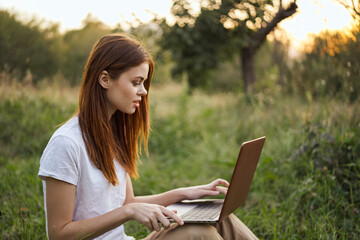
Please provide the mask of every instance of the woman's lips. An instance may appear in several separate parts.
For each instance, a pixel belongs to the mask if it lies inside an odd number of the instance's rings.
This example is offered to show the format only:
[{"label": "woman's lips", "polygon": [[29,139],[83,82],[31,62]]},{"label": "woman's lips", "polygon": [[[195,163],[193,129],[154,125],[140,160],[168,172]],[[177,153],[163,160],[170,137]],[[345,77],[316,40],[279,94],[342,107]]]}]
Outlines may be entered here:
[{"label": "woman's lips", "polygon": [[135,107],[138,108],[140,105],[140,100],[136,101],[133,102]]}]

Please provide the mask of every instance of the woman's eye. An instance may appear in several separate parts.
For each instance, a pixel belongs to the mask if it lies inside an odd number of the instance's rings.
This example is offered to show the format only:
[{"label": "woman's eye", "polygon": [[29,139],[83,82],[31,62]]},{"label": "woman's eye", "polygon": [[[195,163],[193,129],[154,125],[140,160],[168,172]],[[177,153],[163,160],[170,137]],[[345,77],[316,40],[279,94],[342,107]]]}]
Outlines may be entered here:
[{"label": "woman's eye", "polygon": [[133,82],[133,85],[136,86],[140,85],[140,82]]}]

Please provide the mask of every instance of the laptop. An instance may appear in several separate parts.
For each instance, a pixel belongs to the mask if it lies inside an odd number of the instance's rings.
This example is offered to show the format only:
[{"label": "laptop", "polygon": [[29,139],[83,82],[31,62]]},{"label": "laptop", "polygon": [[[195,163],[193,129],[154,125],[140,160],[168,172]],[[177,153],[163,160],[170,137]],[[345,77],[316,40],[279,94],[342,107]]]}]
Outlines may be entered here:
[{"label": "laptop", "polygon": [[250,187],[255,171],[266,138],[266,136],[245,142],[241,146],[237,161],[231,179],[227,194],[225,199],[208,199],[186,200],[170,205],[167,208],[171,210],[177,210],[177,214],[182,218],[185,223],[215,223],[220,222],[223,220],[236,210],[245,200],[249,191]]}]

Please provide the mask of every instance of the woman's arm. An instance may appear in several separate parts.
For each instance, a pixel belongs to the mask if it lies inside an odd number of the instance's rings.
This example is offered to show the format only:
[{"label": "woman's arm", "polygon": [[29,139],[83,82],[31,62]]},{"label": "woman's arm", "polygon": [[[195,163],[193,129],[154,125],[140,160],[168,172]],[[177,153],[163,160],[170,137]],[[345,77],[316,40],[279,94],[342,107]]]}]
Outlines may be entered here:
[{"label": "woman's arm", "polygon": [[[163,193],[154,195],[146,196],[139,196],[135,197],[133,191],[132,183],[131,182],[131,178],[127,174],[127,188],[125,204],[137,202],[141,202],[157,204],[164,206],[167,206],[174,203],[185,199],[189,200],[202,198],[206,196],[216,196],[220,194],[220,193],[226,195],[229,184],[226,180],[220,179],[215,180],[209,184],[190,187],[174,189]],[[219,186],[224,185],[225,187]]]},{"label": "woman's arm", "polygon": [[183,224],[182,220],[171,211],[159,205],[143,203],[138,203],[128,204],[125,206],[117,208],[110,212],[96,217],[77,221],[72,220],[75,204],[76,190],[76,186],[68,183],[51,178],[46,178],[46,199],[48,230],[49,239],[91,239],[101,235],[106,232],[119,226],[129,220],[135,220],[145,225],[151,230],[160,231],[159,222],[163,223],[164,228],[168,228],[170,224],[168,220],[165,216],[168,216],[172,218],[181,225]]},{"label": "woman's arm", "polygon": [[46,199],[48,230],[49,239],[79,239],[83,237],[86,239],[96,237],[120,225],[129,220],[129,216],[127,213],[125,208],[118,208],[110,212],[100,216],[79,221],[72,221],[75,204],[76,190],[76,186],[68,183],[51,178],[46,178]]}]

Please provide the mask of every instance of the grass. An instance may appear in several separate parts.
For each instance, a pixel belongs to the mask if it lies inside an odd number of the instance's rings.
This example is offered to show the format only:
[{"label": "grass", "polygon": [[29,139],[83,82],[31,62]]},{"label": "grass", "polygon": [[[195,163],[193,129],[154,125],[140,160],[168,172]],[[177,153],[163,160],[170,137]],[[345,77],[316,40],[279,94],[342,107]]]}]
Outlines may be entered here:
[{"label": "grass", "polygon": [[[359,102],[352,104],[329,99],[308,100],[292,96],[285,96],[260,93],[250,98],[239,95],[221,93],[210,96],[196,90],[192,96],[187,95],[186,87],[180,84],[168,83],[167,85],[155,86],[150,91],[152,128],[149,145],[150,157],[143,156],[139,167],[140,179],[133,181],[135,193],[139,195],[157,193],[177,187],[206,183],[218,177],[229,180],[241,143],[247,140],[265,135],[267,138],[247,201],[236,213],[260,239],[355,239],[360,237],[360,227],[358,223],[360,204],[360,143],[360,121]],[[76,109],[78,89],[73,89],[60,84],[53,86],[46,84],[37,89],[3,81],[0,87],[0,217],[0,239],[46,239],[41,180],[37,176],[40,156],[50,137],[58,125],[70,117]],[[144,237],[148,232],[144,226],[132,221],[125,224],[126,232],[138,238]]]}]

